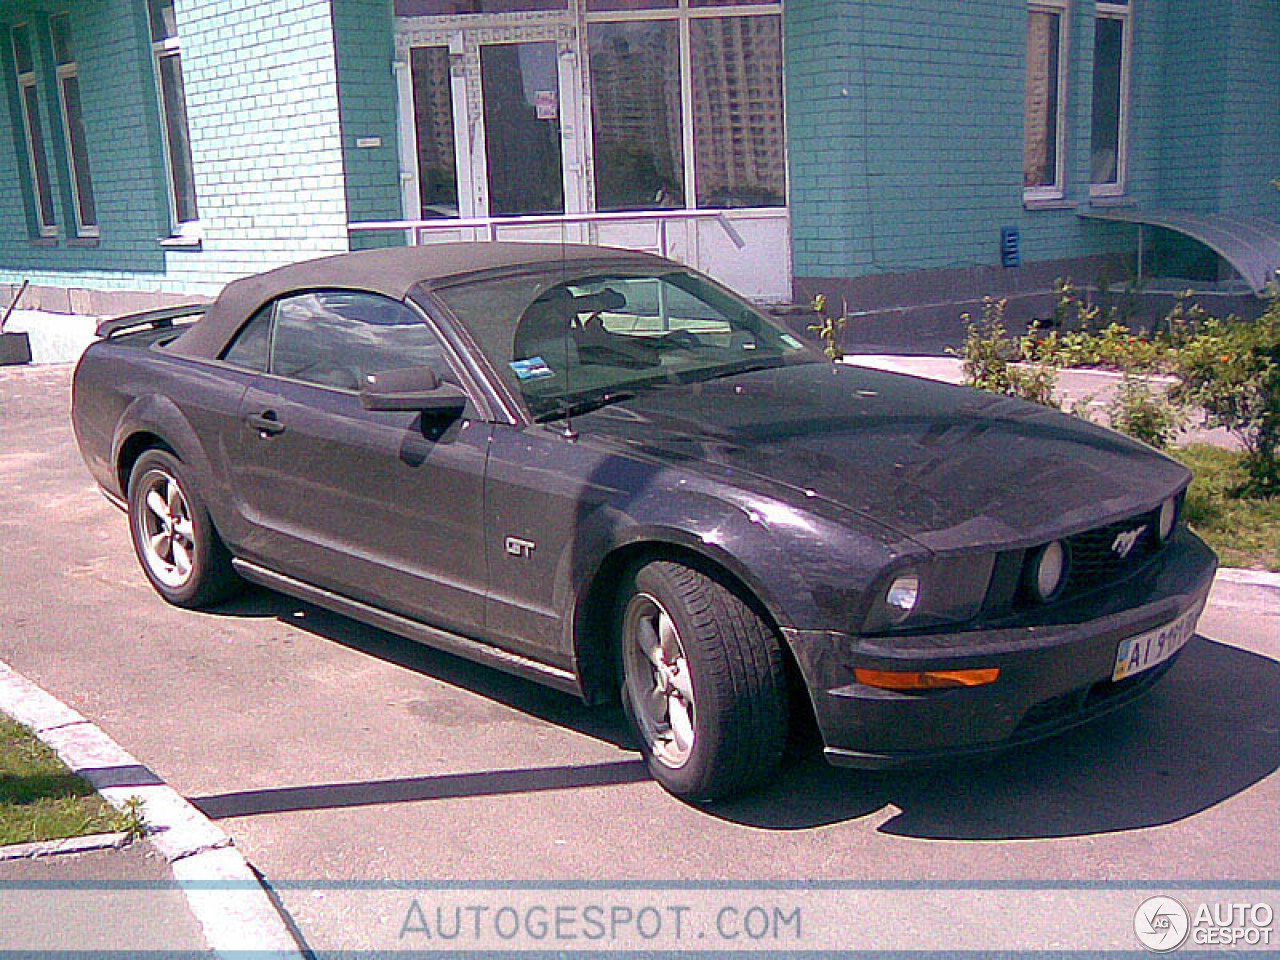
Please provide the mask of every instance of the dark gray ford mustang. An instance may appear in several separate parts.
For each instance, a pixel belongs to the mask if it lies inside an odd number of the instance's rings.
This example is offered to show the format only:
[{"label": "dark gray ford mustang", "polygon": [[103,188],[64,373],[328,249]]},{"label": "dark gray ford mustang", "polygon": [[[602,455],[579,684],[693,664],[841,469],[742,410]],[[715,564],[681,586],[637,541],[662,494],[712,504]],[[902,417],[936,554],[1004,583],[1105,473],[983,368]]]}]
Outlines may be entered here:
[{"label": "dark gray ford mustang", "polygon": [[992,751],[1054,733],[1133,699],[1161,676],[1193,633],[1215,569],[1215,557],[1178,519],[1189,473],[1151,449],[1048,409],[950,386],[826,362],[726,289],[678,264],[643,254],[591,247],[483,244],[381,250],[304,262],[230,284],[213,305],[138,315],[106,322],[75,373],[73,419],[82,454],[99,485],[129,512],[133,542],[145,573],[165,599],[185,607],[214,603],[246,579],[598,702],[621,696],[653,774],[674,794],[706,802],[750,787],[776,769],[791,722],[811,712],[832,762],[876,768]]}]

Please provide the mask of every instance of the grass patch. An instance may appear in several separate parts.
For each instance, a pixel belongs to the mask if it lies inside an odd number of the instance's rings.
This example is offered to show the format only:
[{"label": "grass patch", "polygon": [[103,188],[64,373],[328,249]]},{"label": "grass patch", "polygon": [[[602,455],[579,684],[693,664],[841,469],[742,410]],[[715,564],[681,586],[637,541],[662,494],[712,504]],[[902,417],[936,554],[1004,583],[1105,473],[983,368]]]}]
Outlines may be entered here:
[{"label": "grass patch", "polygon": [[1225,566],[1280,571],[1280,497],[1240,496],[1237,491],[1249,480],[1240,452],[1202,444],[1198,444],[1169,451],[1193,471],[1194,477],[1184,509],[1184,517],[1217,553]]},{"label": "grass patch", "polygon": [[0,716],[0,845],[50,840],[98,833],[131,830],[131,817],[118,811],[100,797],[86,781],[70,772],[50,749],[37,739],[27,728],[4,716]]}]

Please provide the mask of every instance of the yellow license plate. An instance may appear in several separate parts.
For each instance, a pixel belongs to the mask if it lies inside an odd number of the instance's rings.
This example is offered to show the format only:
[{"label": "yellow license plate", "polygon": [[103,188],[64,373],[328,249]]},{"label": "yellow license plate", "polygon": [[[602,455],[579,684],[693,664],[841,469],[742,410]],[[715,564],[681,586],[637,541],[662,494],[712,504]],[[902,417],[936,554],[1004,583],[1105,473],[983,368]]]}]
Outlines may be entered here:
[{"label": "yellow license plate", "polygon": [[1119,644],[1114,665],[1112,680],[1118,681],[1148,670],[1169,659],[1183,647],[1193,635],[1202,606],[1198,605],[1176,619],[1156,629],[1125,640]]}]

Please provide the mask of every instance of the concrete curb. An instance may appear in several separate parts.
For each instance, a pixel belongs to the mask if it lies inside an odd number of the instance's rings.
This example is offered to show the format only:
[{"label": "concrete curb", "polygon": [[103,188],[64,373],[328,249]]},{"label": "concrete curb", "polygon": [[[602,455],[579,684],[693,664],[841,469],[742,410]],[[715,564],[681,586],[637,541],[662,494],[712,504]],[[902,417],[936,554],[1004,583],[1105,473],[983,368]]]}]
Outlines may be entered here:
[{"label": "concrete curb", "polygon": [[283,960],[302,960],[303,952],[265,888],[227,834],[92,723],[0,661],[0,710],[32,729],[72,771],[85,778],[109,802],[121,809],[132,796],[140,799],[151,843],[166,859],[212,949],[219,954],[250,952]]},{"label": "concrete curb", "polygon": [[1268,588],[1273,590],[1280,591],[1280,573],[1239,568],[1220,568],[1216,576],[1225,582]]},{"label": "concrete curb", "polygon": [[33,859],[61,855],[122,848],[129,842],[129,834],[122,832],[96,834],[38,842],[19,844],[11,844],[0,847],[0,862],[27,859]]}]

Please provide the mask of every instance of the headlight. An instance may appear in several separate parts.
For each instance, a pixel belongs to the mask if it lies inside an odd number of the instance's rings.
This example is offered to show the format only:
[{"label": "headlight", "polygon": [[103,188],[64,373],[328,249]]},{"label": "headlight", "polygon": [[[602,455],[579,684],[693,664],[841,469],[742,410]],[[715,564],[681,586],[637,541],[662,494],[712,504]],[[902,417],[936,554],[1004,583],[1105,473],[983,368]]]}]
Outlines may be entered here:
[{"label": "headlight", "polygon": [[1163,544],[1173,533],[1177,518],[1178,510],[1177,497],[1164,501],[1160,508],[1157,523],[1157,538]]},{"label": "headlight", "polygon": [[1063,541],[1054,541],[1037,550],[1026,569],[1026,584],[1031,594],[1041,602],[1048,602],[1058,594],[1066,580],[1068,564],[1068,554]]},{"label": "headlight", "polygon": [[920,592],[920,578],[916,572],[907,572],[896,577],[890,584],[885,595],[885,603],[890,622],[896,625],[902,623],[914,610],[919,600]]},{"label": "headlight", "polygon": [[978,614],[989,587],[995,560],[995,554],[963,554],[932,558],[887,573],[876,589],[862,629],[868,633],[907,627],[922,629],[948,623],[965,622]]}]

